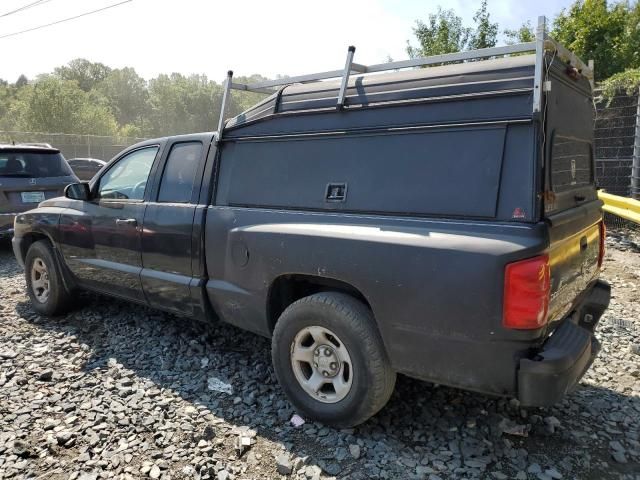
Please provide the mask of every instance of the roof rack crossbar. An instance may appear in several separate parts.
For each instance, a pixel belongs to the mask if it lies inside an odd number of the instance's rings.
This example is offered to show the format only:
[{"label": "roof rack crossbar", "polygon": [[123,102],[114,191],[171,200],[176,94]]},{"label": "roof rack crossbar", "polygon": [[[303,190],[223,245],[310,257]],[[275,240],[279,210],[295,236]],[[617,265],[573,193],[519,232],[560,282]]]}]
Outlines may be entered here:
[{"label": "roof rack crossbar", "polygon": [[364,74],[466,61],[486,59],[493,57],[534,52],[536,56],[535,62],[533,104],[533,113],[541,112],[541,104],[543,81],[544,58],[545,52],[552,51],[556,53],[561,60],[574,67],[593,84],[593,70],[591,62],[587,65],[575,55],[547,35],[545,16],[539,16],[538,21],[535,41],[511,45],[416,58],[407,60],[368,65],[357,64],[353,62],[355,47],[349,46],[344,69],[335,70],[265,81],[246,84],[232,82],[232,71],[225,80],[221,116],[218,126],[218,142],[221,137],[221,131],[224,126],[224,117],[231,89],[268,94],[273,94],[279,91],[275,88],[297,83],[307,83],[330,79],[342,78],[337,101],[337,108],[341,109],[344,105],[350,74],[355,73]]}]

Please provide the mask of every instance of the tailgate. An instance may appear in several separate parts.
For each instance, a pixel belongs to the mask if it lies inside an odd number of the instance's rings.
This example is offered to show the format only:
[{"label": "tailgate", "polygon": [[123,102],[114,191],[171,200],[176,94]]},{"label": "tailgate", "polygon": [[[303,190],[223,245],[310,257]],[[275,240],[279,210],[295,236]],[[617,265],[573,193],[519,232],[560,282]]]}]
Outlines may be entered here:
[{"label": "tailgate", "polygon": [[579,76],[575,78],[567,75],[566,65],[556,59],[549,70],[550,89],[545,94],[546,110],[544,120],[544,142],[543,218],[548,225],[550,242],[549,253],[551,280],[551,296],[548,315],[551,321],[560,319],[570,311],[578,298],[598,275],[602,220],[601,203],[597,196],[593,142],[594,114],[591,87],[587,79]]},{"label": "tailgate", "polygon": [[549,307],[549,321],[559,320],[569,313],[580,295],[598,275],[601,235],[601,216],[599,203],[594,201],[594,205],[588,206],[570,221],[563,223],[558,223],[566,218],[552,217],[550,231],[551,242],[549,253],[551,280],[551,295]]}]

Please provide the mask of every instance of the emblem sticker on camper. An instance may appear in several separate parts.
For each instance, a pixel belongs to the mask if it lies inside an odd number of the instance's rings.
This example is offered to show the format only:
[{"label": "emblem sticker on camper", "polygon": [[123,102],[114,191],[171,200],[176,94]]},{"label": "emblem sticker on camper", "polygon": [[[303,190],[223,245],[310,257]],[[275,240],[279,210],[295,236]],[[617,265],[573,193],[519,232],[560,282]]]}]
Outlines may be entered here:
[{"label": "emblem sticker on camper", "polygon": [[512,215],[512,219],[522,219],[526,217],[526,213],[525,213],[524,209],[520,208],[521,207],[516,207],[514,210]]}]

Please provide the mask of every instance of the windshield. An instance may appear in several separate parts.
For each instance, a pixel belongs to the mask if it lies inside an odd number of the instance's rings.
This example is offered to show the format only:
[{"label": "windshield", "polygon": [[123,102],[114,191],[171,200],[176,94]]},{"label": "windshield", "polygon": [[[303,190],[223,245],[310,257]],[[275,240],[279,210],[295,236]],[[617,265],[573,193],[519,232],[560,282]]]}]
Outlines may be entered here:
[{"label": "windshield", "polygon": [[24,151],[8,152],[0,151],[0,177],[26,177],[33,178],[54,177],[71,176],[72,172],[63,156],[57,152],[40,152]]}]

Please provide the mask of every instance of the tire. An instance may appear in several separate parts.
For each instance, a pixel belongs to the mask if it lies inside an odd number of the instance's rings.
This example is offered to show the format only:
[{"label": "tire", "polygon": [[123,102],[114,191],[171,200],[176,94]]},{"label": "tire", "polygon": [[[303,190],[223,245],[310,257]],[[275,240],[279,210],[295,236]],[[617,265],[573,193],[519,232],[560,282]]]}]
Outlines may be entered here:
[{"label": "tire", "polygon": [[25,261],[25,277],[27,288],[27,292],[34,310],[41,315],[50,316],[60,315],[66,312],[69,308],[71,296],[63,284],[62,275],[54,258],[54,252],[50,243],[44,239],[31,244],[27,253]]},{"label": "tire", "polygon": [[[283,312],[275,326],[272,342],[272,358],[276,376],[282,388],[292,404],[305,418],[314,420],[339,428],[352,427],[364,422],[383,408],[388,401],[395,386],[396,374],[392,369],[371,311],[361,302],[346,294],[334,292],[324,292],[305,297],[293,303]],[[317,390],[318,381],[326,382]]]}]

